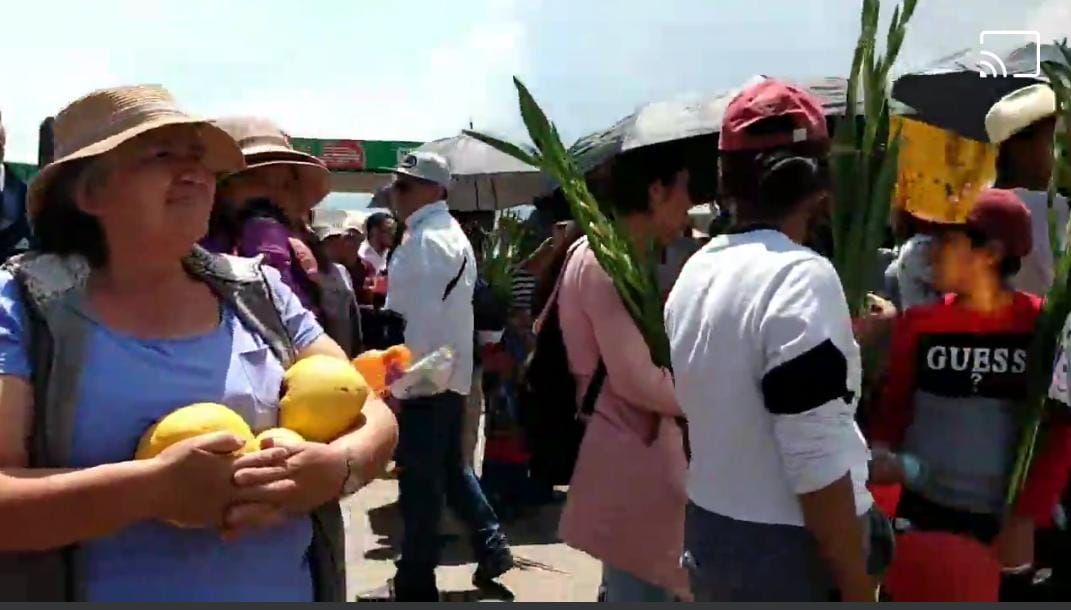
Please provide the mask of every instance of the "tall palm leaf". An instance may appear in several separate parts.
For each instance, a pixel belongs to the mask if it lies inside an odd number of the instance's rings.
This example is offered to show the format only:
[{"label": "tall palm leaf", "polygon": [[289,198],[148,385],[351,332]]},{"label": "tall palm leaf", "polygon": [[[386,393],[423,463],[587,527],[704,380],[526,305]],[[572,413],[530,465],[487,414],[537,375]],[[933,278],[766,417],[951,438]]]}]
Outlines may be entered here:
[{"label": "tall palm leaf", "polygon": [[[1023,418],[1020,442],[1007,496],[1008,505],[1013,503],[1025,484],[1033,458],[1045,412],[1049,402],[1047,397],[1060,334],[1066,319],[1071,312],[1071,291],[1068,284],[1071,267],[1071,249],[1062,248],[1064,234],[1067,228],[1058,226],[1054,205],[1057,189],[1071,174],[1071,159],[1068,154],[1071,137],[1067,131],[1058,130],[1053,140],[1054,169],[1049,188],[1048,199],[1050,236],[1055,264],[1055,277],[1036,325],[1029,357],[1027,398],[1022,413]],[[1058,117],[1062,117],[1064,126],[1071,128],[1071,53],[1066,40],[1056,44],[1064,59],[1064,63],[1044,63],[1042,67],[1056,95]]]},{"label": "tall palm leaf", "polygon": [[567,151],[554,125],[550,122],[529,91],[519,79],[513,78],[519,97],[520,111],[534,147],[511,143],[483,133],[469,131],[465,133],[501,151],[542,170],[560,184],[575,219],[586,235],[591,249],[600,265],[610,277],[623,302],[645,339],[654,363],[664,367],[670,367],[669,344],[663,321],[663,303],[657,287],[655,260],[650,254],[653,250],[634,243],[617,220],[605,213],[588,188],[585,178],[576,161]]},{"label": "tall palm leaf", "polygon": [[[917,0],[906,0],[895,9],[888,29],[884,56],[878,51],[876,42],[881,0],[864,0],[860,18],[861,29],[853,58],[847,93],[849,112],[836,123],[831,162],[835,200],[832,221],[834,244],[833,262],[839,274],[851,313],[858,316],[864,309],[867,291],[887,223],[896,179],[900,144],[899,133],[890,135],[890,90],[889,73],[900,51],[910,19],[917,5]],[[851,109],[857,108],[860,87],[863,91],[864,120],[861,129]]]}]

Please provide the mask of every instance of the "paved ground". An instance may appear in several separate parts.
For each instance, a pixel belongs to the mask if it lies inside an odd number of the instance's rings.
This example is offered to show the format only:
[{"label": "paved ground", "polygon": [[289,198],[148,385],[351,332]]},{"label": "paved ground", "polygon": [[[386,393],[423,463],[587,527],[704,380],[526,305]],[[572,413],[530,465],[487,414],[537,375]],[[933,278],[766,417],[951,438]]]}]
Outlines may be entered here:
[{"label": "paved ground", "polygon": [[[601,573],[599,563],[588,556],[561,543],[555,535],[560,505],[537,510],[505,526],[514,552],[522,566],[503,576],[500,581],[508,591],[499,592],[499,597],[513,596],[516,601],[594,601]],[[347,523],[348,598],[352,600],[362,593],[382,588],[392,575],[401,531],[401,523],[397,505],[397,482],[390,480],[377,480],[343,505]],[[443,552],[443,564],[437,571],[439,585],[446,601],[495,601],[496,594],[479,592],[471,584],[471,576],[475,568],[464,534],[455,522],[447,528],[455,531]]]},{"label": "paved ground", "polygon": [[[601,564],[591,557],[560,542],[556,535],[561,505],[533,510],[514,521],[504,525],[519,567],[498,580],[506,588],[496,596],[493,592],[479,592],[471,585],[471,578],[475,567],[463,528],[452,518],[447,519],[446,533],[452,534],[443,551],[443,561],[437,572],[437,579],[444,601],[501,601],[510,597],[517,601],[595,601],[601,576]],[[402,527],[397,503],[398,489],[396,480],[381,479],[374,482],[342,504],[347,531],[347,598],[353,600],[363,593],[383,588],[393,575]],[[482,433],[476,453],[482,455]]]}]

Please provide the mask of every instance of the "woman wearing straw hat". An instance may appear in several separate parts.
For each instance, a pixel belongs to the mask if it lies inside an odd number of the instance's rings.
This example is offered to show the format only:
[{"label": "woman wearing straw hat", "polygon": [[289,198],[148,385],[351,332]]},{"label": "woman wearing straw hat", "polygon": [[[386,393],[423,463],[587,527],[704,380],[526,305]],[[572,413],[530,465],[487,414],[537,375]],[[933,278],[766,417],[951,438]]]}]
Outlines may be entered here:
[{"label": "woman wearing straw hat", "polygon": [[233,253],[248,257],[263,255],[266,262],[278,270],[283,280],[295,293],[305,307],[314,313],[329,335],[352,357],[361,350],[359,310],[344,280],[319,246],[319,241],[306,223],[311,211],[330,191],[330,174],[323,162],[313,156],[294,150],[286,133],[270,120],[254,117],[232,117],[218,120],[215,124],[239,142],[247,167],[225,176],[218,191],[209,236],[201,242],[209,251]]},{"label": "woman wearing straw hat", "polygon": [[40,243],[37,250],[7,263],[0,273],[0,546],[0,598],[23,600],[341,600],[345,582],[342,525],[337,500],[372,477],[391,455],[397,432],[392,414],[378,399],[364,404],[365,425],[330,444],[305,443],[272,447],[234,458],[243,441],[226,433],[204,435],[175,444],[153,459],[132,460],[139,438],[152,423],[181,405],[213,401],[231,407],[257,430],[277,425],[278,400],[284,367],[311,354],[346,357],[273,270],[253,260],[209,254],[194,243],[206,232],[217,176],[245,165],[235,141],[219,128],[181,112],[167,91],[152,85],[96,91],[70,104],[55,121],[56,159],[36,176],[29,190],[28,210]]}]

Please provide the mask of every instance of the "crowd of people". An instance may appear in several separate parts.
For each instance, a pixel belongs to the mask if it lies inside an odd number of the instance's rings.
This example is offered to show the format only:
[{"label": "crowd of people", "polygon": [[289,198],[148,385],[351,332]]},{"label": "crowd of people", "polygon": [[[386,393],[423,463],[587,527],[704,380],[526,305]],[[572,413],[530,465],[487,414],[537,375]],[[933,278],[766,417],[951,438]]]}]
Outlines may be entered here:
[{"label": "crowd of people", "polygon": [[[1053,530],[1071,469],[1071,420],[1055,409],[1022,492],[1008,509],[1006,499],[1019,436],[1018,404],[1027,391],[1029,345],[1053,275],[1046,192],[1052,172],[1056,101],[1048,85],[1026,87],[997,102],[986,119],[990,138],[1000,145],[997,184],[980,195],[964,223],[931,223],[900,214],[892,224],[903,240],[872,290],[891,304],[862,323],[852,319],[834,266],[808,244],[830,210],[830,137],[821,104],[806,91],[770,78],[743,90],[729,105],[719,137],[719,167],[696,168],[678,142],[644,147],[618,155],[600,193],[641,255],[658,261],[672,367],[656,365],[642,333],[578,224],[541,208],[530,221],[538,238],[512,270],[509,303],[495,303],[481,272],[481,230],[467,231],[449,205],[450,165],[438,154],[414,151],[394,170],[389,209],[370,214],[361,226],[314,223],[313,210],[330,191],[330,173],[321,159],[295,150],[282,128],[263,117],[198,118],[184,113],[166,90],[152,85],[95,90],[67,106],[53,121],[53,156],[26,186],[1,173],[6,261],[0,275],[0,598],[11,600],[209,600],[342,601],[345,594],[344,531],[338,502],[394,466],[404,535],[389,593],[397,601],[436,601],[444,507],[464,522],[476,562],[473,584],[484,588],[515,566],[501,520],[560,497],[554,486],[569,483],[559,526],[562,540],[603,563],[602,598],[607,601],[872,601],[895,554],[897,534],[944,531],[968,538],[1004,568],[1003,599],[1023,594],[1008,584],[1036,565],[1035,541]],[[342,359],[404,343],[417,359],[448,346],[456,361],[440,393],[406,400],[368,398],[360,425],[331,443],[279,443],[238,455],[242,440],[223,432],[190,438],[145,461],[131,459],[144,429],[180,404],[223,403],[260,428],[277,426],[285,369],[311,355]],[[565,430],[532,432],[532,419],[552,407],[581,415],[584,428],[562,474],[547,475],[545,448],[563,449]],[[559,405],[535,404],[526,362],[556,347],[565,395]],[[690,223],[693,172],[718,172],[721,214],[702,235]],[[881,395],[857,413],[863,393],[862,348],[889,340]],[[1070,321],[1049,374],[1053,402],[1069,406]],[[472,466],[480,417],[487,437],[481,479]],[[894,507],[876,502],[871,493],[892,486],[900,495]],[[1061,196],[1054,207],[1061,227],[1067,224],[1068,202]],[[889,582],[887,596],[909,600],[912,593]],[[5,238],[20,222],[33,231],[16,241]]]}]

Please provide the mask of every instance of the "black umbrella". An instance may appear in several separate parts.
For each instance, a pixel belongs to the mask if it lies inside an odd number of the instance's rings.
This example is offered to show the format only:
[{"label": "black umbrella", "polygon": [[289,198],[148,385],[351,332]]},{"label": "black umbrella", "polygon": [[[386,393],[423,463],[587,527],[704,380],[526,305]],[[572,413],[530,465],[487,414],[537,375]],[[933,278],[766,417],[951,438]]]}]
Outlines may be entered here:
[{"label": "black umbrella", "polygon": [[[767,76],[755,76],[736,88],[697,100],[683,101],[672,100],[647,104],[608,128],[581,138],[570,149],[570,153],[577,159],[581,169],[587,173],[618,154],[634,149],[669,142],[717,135],[727,106],[738,93],[747,87],[764,80]],[[806,80],[776,78],[805,88],[820,99],[828,116],[844,115],[846,106],[846,80],[842,78],[826,78]]]},{"label": "black umbrella", "polygon": [[390,185],[378,188],[375,192],[368,206],[369,208],[390,209],[391,207],[390,194]]},{"label": "black umbrella", "polygon": [[[1004,96],[1023,87],[1045,81],[1044,76],[1017,77],[1012,75],[1035,75],[1039,55],[1037,45],[1030,43],[999,58],[1000,66],[993,56],[973,51],[963,51],[938,61],[932,66],[918,72],[902,75],[893,85],[892,98],[913,108],[916,119],[972,139],[989,142],[985,127],[985,116],[993,105]],[[1064,62],[1063,58],[1055,44],[1040,45],[1040,62]]]},{"label": "black umbrella", "polygon": [[[771,77],[758,74],[738,86],[714,95],[690,101],[672,100],[647,104],[604,130],[579,138],[569,150],[583,172],[590,175],[609,168],[611,160],[620,154],[631,150],[674,142],[683,147],[691,174],[689,187],[692,200],[699,202],[709,202],[717,197],[717,176],[716,167],[718,135],[727,106],[742,90]],[[791,78],[773,77],[808,90],[822,102],[827,118],[845,115],[847,103],[847,79],[833,77],[803,80]]]}]

